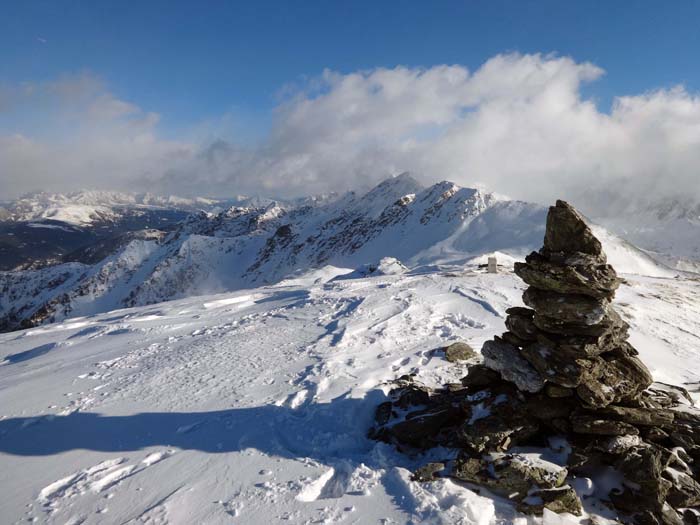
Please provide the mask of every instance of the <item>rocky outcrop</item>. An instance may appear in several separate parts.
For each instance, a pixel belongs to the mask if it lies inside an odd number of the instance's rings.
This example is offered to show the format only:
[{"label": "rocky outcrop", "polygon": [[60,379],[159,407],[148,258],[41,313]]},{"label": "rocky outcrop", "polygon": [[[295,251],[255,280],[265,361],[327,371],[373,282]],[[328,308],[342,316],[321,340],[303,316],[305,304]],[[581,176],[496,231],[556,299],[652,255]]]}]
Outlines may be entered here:
[{"label": "rocky outcrop", "polygon": [[[622,521],[643,524],[682,523],[684,518],[694,520],[700,507],[700,414],[683,388],[652,382],[652,376],[627,340],[629,328],[611,304],[620,282],[593,233],[573,207],[559,200],[549,211],[543,247],[515,265],[515,273],[529,285],[522,297],[526,306],[507,309],[506,332],[482,345],[483,363],[471,366],[461,385],[431,390],[406,378],[392,394],[392,400],[381,406],[372,436],[409,451],[440,446],[460,449],[459,458],[415,476],[422,481],[443,475],[481,485],[512,499],[522,512],[541,513],[546,508],[555,512],[582,513],[579,497],[566,481],[572,476],[585,476],[592,470],[607,467],[615,470],[623,481],[620,488],[603,497]],[[551,440],[563,437],[570,449],[565,466],[522,454],[523,447],[538,447],[542,454],[552,454]]]}]

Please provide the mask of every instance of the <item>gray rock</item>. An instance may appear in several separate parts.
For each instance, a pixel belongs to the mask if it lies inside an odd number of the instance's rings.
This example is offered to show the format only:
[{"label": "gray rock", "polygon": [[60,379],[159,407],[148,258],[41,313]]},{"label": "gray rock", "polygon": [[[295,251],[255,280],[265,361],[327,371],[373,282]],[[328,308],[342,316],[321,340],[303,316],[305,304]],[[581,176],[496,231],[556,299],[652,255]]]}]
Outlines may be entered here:
[{"label": "gray rock", "polygon": [[538,316],[543,316],[550,319],[554,319],[562,323],[582,325],[586,327],[600,323],[608,314],[610,308],[608,299],[597,299],[589,296],[577,294],[563,294],[555,292],[539,290],[530,286],[523,294],[524,303],[535,310]]},{"label": "gray rock", "polygon": [[523,348],[534,341],[530,341],[524,340],[519,337],[512,332],[506,330],[500,337],[507,343],[519,348]]},{"label": "gray rock", "polygon": [[439,437],[443,428],[449,425],[452,417],[451,413],[443,407],[431,407],[430,409],[410,413],[405,420],[383,427],[376,437],[383,440],[418,448],[430,448],[441,443]]},{"label": "gray rock", "polygon": [[682,387],[659,382],[654,382],[645,392],[643,400],[650,402],[650,407],[659,407],[684,406],[690,407],[694,406],[694,402],[688,390]]},{"label": "gray rock", "polygon": [[[482,346],[483,364],[471,366],[461,384],[448,384],[434,391],[416,384],[411,377],[399,382],[401,393],[392,394],[393,402],[379,406],[373,436],[414,450],[440,446],[461,449],[460,457],[449,465],[450,476],[481,485],[516,502],[520,511],[538,514],[545,510],[581,514],[581,503],[572,488],[564,485],[568,471],[529,454],[515,454],[513,446],[540,447],[554,436],[564,436],[572,449],[567,463],[578,474],[604,466],[614,468],[622,481],[622,489],[615,489],[608,497],[619,518],[640,525],[680,525],[682,520],[698,524],[698,513],[687,511],[682,518],[677,510],[700,505],[700,415],[686,389],[652,382],[651,375],[627,340],[629,327],[610,304],[620,281],[584,219],[569,205],[559,200],[549,211],[544,247],[515,266],[515,271],[529,286],[522,299],[531,308],[509,307],[505,323],[508,331]],[[431,481],[444,465],[429,464],[415,472],[414,480]],[[448,359],[465,359],[460,347]]]},{"label": "gray rock", "polygon": [[537,336],[538,330],[533,321],[534,311],[530,309],[521,307],[512,307],[506,310],[507,315],[505,323],[509,331],[519,338],[525,341],[533,341],[537,340]]},{"label": "gray rock", "polygon": [[635,427],[622,421],[610,420],[591,415],[575,415],[570,418],[573,432],[580,434],[602,435],[611,436],[637,435],[640,431]]},{"label": "gray rock", "polygon": [[603,360],[599,358],[577,358],[562,349],[538,342],[527,346],[520,352],[527,360],[540,374],[546,380],[562,387],[575,388],[584,380],[599,375],[600,369],[603,364]]},{"label": "gray rock", "polygon": [[570,265],[553,262],[536,251],[527,256],[525,263],[516,262],[514,266],[515,273],[526,283],[538,289],[566,294],[580,294],[598,298],[612,298],[620,283],[616,273],[612,266],[605,264]]},{"label": "gray rock", "polygon": [[669,440],[669,434],[661,428],[652,427],[644,430],[644,435],[645,439],[650,442],[660,443]]},{"label": "gray rock", "polygon": [[544,241],[544,250],[550,252],[559,252],[572,253],[579,252],[597,257],[605,263],[605,258],[600,241],[596,238],[580,214],[570,205],[564,201],[558,199],[555,206],[549,208],[546,224],[546,229]]},{"label": "gray rock", "polygon": [[502,392],[489,391],[478,392],[462,403],[462,410],[467,416],[457,430],[457,441],[461,447],[466,448],[476,453],[503,451],[531,437],[539,432],[540,426],[534,418],[530,417],[521,401],[515,397]]},{"label": "gray rock", "polygon": [[516,385],[518,389],[527,392],[539,392],[544,386],[544,381],[540,375],[520,353],[517,347],[516,347],[497,338],[484,343],[481,352],[484,358],[484,365],[500,374],[502,378]]},{"label": "gray rock", "polygon": [[660,427],[671,425],[674,420],[674,414],[671,410],[642,408],[626,407],[610,405],[600,410],[599,413],[606,416],[626,422],[633,425]]},{"label": "gray rock", "polygon": [[628,325],[621,320],[614,310],[611,309],[609,314],[613,319],[609,329],[599,336],[571,335],[567,335],[548,333],[538,330],[537,335],[537,341],[552,346],[556,346],[574,358],[588,358],[597,356],[625,342],[628,336]]},{"label": "gray rock", "polygon": [[416,383],[410,383],[401,387],[399,396],[396,402],[396,405],[401,408],[406,408],[410,406],[422,405],[426,405],[430,402],[431,389],[424,385]]},{"label": "gray rock", "polygon": [[550,489],[561,487],[565,482],[568,473],[566,468],[542,461],[533,463],[528,457],[518,454],[492,454],[484,459],[460,458],[455,461],[451,475],[457,479],[485,486],[498,493],[515,499],[519,501],[526,497],[531,488]]},{"label": "gray rock", "polygon": [[445,469],[445,464],[438,462],[433,462],[422,466],[415,471],[411,477],[412,481],[425,482],[430,482],[441,477],[437,474]]},{"label": "gray rock", "polygon": [[672,484],[661,475],[664,469],[662,449],[652,445],[643,445],[626,450],[624,454],[620,456],[615,466],[624,477],[623,491],[610,494],[610,499],[618,509],[634,514],[640,514],[647,512],[658,517],[662,514],[666,499]]},{"label": "gray rock", "polygon": [[586,406],[593,408],[602,408],[612,403],[636,399],[653,381],[650,373],[644,364],[636,356],[631,356],[626,344],[606,354],[605,359],[598,375],[585,382],[581,383],[576,389],[577,394]]},{"label": "gray rock", "polygon": [[467,375],[461,381],[462,385],[469,388],[474,389],[485,387],[496,383],[502,381],[500,374],[482,364],[476,364],[468,367]]},{"label": "gray rock", "polygon": [[601,321],[595,324],[589,325],[565,322],[536,312],[532,322],[538,329],[547,333],[569,337],[584,337],[601,339],[616,338],[616,334],[623,333],[627,331],[627,325],[619,316],[612,307],[608,307],[608,313]]},{"label": "gray rock", "polygon": [[463,342],[456,342],[445,348],[445,357],[447,361],[454,362],[465,361],[478,356],[471,346]]},{"label": "gray rock", "polygon": [[612,436],[606,440],[596,442],[590,445],[595,449],[610,455],[617,456],[625,454],[629,449],[641,446],[644,444],[643,439],[638,435],[620,435],[616,436]]},{"label": "gray rock", "polygon": [[561,487],[551,489],[535,490],[525,498],[517,505],[517,509],[521,512],[528,514],[542,515],[545,508],[556,513],[569,513],[578,516],[582,514],[582,507],[580,499],[574,490],[570,486],[566,485]]},{"label": "gray rock", "polygon": [[700,506],[700,484],[688,474],[668,467],[664,472],[664,477],[672,483],[667,496],[668,503],[675,508]]}]

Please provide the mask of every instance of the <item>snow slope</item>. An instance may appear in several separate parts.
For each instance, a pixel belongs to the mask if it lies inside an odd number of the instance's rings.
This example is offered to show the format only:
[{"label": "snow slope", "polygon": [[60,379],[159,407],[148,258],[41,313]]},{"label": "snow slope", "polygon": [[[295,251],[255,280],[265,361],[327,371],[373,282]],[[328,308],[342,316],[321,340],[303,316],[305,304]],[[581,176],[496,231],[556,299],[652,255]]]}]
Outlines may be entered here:
[{"label": "snow slope", "polygon": [[[364,195],[350,193],[337,198],[301,200],[293,203],[270,203],[264,206],[236,206],[217,214],[203,212],[189,216],[176,230],[157,240],[135,240],[96,264],[87,266],[59,265],[45,269],[0,273],[0,289],[14,298],[0,302],[0,330],[10,330],[123,307],[152,304],[167,300],[272,284],[297,272],[329,265],[353,268],[368,264],[377,264],[383,257],[394,257],[409,267],[451,263],[462,263],[494,253],[509,264],[541,246],[547,209],[540,205],[503,199],[492,194],[443,182],[424,188],[407,173],[385,181]],[[661,276],[675,275],[632,246],[612,235],[602,232],[612,261],[622,271]]]},{"label": "snow slope", "polygon": [[700,273],[700,203],[691,195],[681,195],[670,197],[651,193],[642,198],[635,198],[627,194],[599,196],[584,200],[596,221],[607,228],[647,251],[655,258],[676,269]]},{"label": "snow slope", "polygon": [[[370,277],[336,279],[351,270],[327,267],[267,286],[116,311],[0,335],[0,522],[5,523],[237,523],[455,524],[530,523],[503,500],[448,480],[424,484],[409,481],[409,471],[431,457],[413,458],[366,438],[375,406],[384,399],[392,379],[414,371],[422,382],[434,385],[460,380],[466,366],[447,363],[438,349],[453,340],[465,340],[475,348],[504,330],[505,308],[521,303],[522,282],[510,272],[484,274],[474,266],[424,267],[411,271],[376,272]],[[627,281],[618,294],[618,307],[632,326],[631,339],[657,380],[697,386],[700,379],[700,286],[696,280],[624,275]],[[436,450],[432,457],[443,458],[450,453]]]}]

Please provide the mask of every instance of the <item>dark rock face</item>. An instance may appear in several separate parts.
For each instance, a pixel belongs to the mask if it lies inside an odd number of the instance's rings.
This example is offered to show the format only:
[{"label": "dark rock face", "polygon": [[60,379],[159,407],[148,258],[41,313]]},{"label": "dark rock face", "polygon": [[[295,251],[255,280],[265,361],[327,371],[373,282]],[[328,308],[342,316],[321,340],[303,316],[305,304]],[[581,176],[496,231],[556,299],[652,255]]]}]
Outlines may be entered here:
[{"label": "dark rock face", "polygon": [[543,252],[574,254],[579,253],[590,255],[605,263],[606,259],[601,243],[594,235],[581,216],[574,208],[564,201],[558,200],[555,206],[550,208],[547,218]]},{"label": "dark rock face", "polygon": [[[599,242],[580,215],[568,204],[560,200],[549,211],[543,248],[515,265],[515,271],[529,286],[522,297],[528,308],[514,307],[507,310],[506,333],[482,345],[483,364],[472,365],[461,385],[450,385],[435,391],[413,383],[403,384],[392,394],[393,400],[379,407],[373,436],[409,450],[441,446],[461,449],[459,458],[438,469],[432,464],[416,474],[416,480],[446,476],[481,485],[511,498],[522,512],[543,513],[543,509],[581,514],[581,504],[575,491],[565,483],[568,475],[585,474],[587,469],[603,466],[615,469],[624,481],[621,488],[608,495],[608,504],[617,511],[620,521],[639,524],[693,523],[700,513],[700,415],[687,392],[679,387],[656,383],[627,340],[629,327],[610,304],[620,283]],[[546,462],[526,460],[515,446],[544,447],[554,436],[564,436],[571,447],[567,469]]]}]

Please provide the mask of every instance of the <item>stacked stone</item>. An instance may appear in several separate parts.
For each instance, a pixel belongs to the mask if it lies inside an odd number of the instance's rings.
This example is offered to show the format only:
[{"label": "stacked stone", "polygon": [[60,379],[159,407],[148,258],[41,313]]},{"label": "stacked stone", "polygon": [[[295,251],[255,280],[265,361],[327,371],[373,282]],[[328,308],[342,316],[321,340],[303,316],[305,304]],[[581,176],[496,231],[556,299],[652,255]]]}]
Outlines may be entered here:
[{"label": "stacked stone", "polygon": [[508,331],[500,337],[486,343],[482,350],[486,366],[498,372],[526,392],[543,392],[552,397],[573,397],[586,408],[602,408],[614,403],[627,403],[635,400],[653,382],[650,373],[638,358],[635,349],[627,342],[628,326],[610,304],[620,282],[613,267],[607,263],[601,244],[574,208],[562,201],[557,201],[556,206],[550,208],[543,248],[527,256],[525,263],[516,263],[514,272],[529,285],[522,298],[529,308],[516,307],[508,309],[506,323]]},{"label": "stacked stone", "polygon": [[[608,263],[600,243],[575,209],[561,200],[549,211],[543,248],[515,266],[515,271],[529,286],[522,297],[528,308],[517,307],[507,310],[507,332],[482,346],[483,364],[473,364],[460,384],[449,384],[436,390],[417,384],[410,375],[399,379],[391,400],[379,406],[371,436],[410,451],[441,446],[460,449],[458,460],[429,464],[415,472],[415,480],[427,481],[443,475],[481,485],[512,499],[524,513],[543,513],[543,509],[580,514],[583,510],[577,493],[567,484],[572,475],[584,476],[604,465],[617,471],[624,481],[621,487],[606,497],[621,521],[641,524],[700,524],[700,414],[684,388],[652,382],[651,375],[627,340],[629,327],[610,304],[620,281]],[[565,466],[533,460],[513,447],[522,446],[547,448],[556,436],[565,438],[572,451]]]}]

